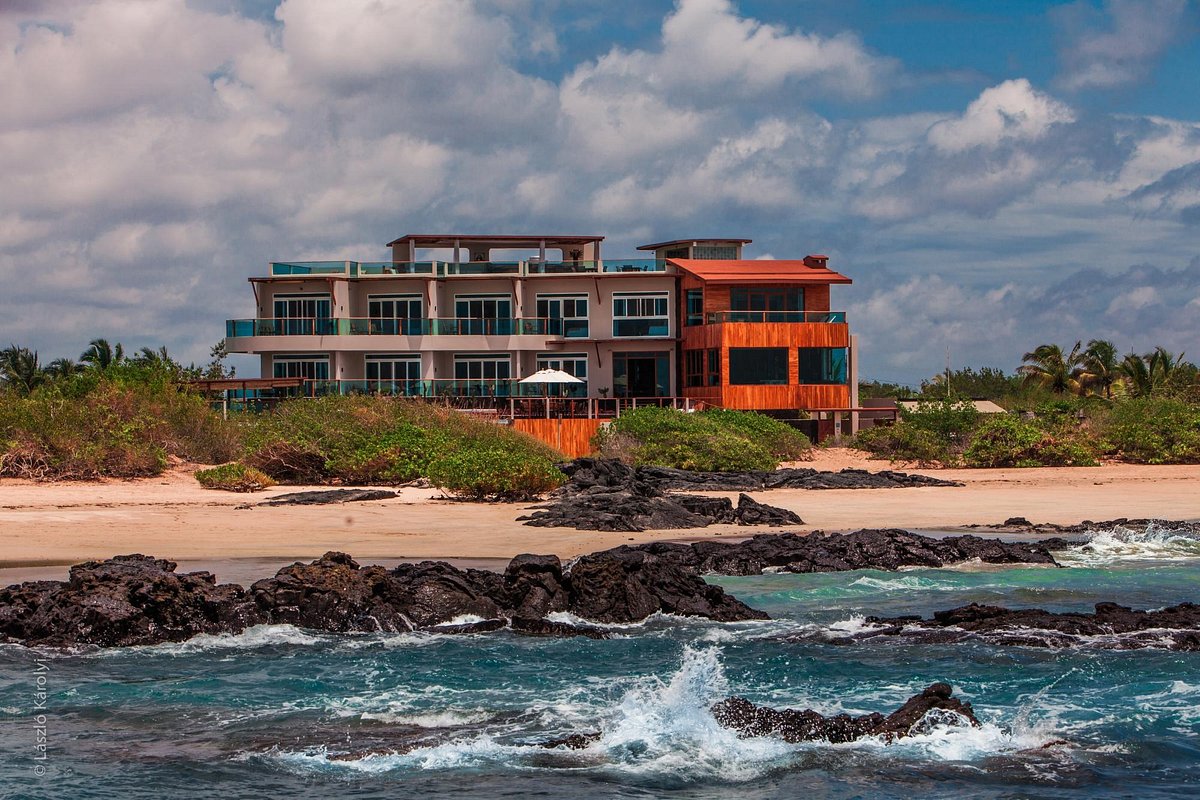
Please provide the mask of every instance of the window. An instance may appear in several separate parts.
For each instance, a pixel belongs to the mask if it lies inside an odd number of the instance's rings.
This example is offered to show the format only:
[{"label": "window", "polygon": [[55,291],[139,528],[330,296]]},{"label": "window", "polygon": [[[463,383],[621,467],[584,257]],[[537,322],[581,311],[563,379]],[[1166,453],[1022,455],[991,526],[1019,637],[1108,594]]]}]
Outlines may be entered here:
[{"label": "window", "polygon": [[276,333],[280,335],[331,335],[336,333],[336,323],[331,317],[331,297],[327,294],[276,294],[273,298],[273,307]]},{"label": "window", "polygon": [[365,373],[370,389],[380,389],[410,395],[420,394],[421,362],[419,354],[397,354],[393,355],[368,355],[365,359]]},{"label": "window", "polygon": [[685,325],[690,326],[700,325],[704,323],[703,313],[703,290],[699,289],[690,289],[686,291],[686,320]]},{"label": "window", "polygon": [[670,336],[670,329],[668,312],[669,292],[648,294],[614,293],[612,302],[613,316],[613,337],[633,337]]},{"label": "window", "polygon": [[482,335],[512,335],[513,329],[511,295],[479,295],[455,295],[455,314],[456,320],[455,331],[459,334]]},{"label": "window", "polygon": [[705,385],[705,379],[704,370],[706,359],[706,351],[702,350],[684,350],[685,366],[685,386],[691,388]]},{"label": "window", "polygon": [[799,348],[798,352],[799,384],[847,384],[847,348]]},{"label": "window", "polygon": [[370,332],[374,334],[399,335],[420,335],[422,331],[422,300],[420,295],[369,295],[368,300],[368,316],[370,320]]},{"label": "window", "polygon": [[[543,353],[537,355],[536,366],[538,370],[547,369],[559,370],[580,379],[584,383],[576,384],[563,384],[555,394],[563,396],[576,397],[587,397],[588,362],[587,355],[583,353]],[[530,386],[538,395],[546,392],[546,387],[535,385]]]},{"label": "window", "polygon": [[773,322],[802,321],[802,316],[791,312],[804,311],[804,295],[802,287],[732,287],[730,293],[730,320],[748,322]]},{"label": "window", "polygon": [[729,348],[729,382],[733,385],[786,385],[788,381],[788,350],[784,348]]},{"label": "window", "polygon": [[586,295],[538,295],[536,301],[536,317],[549,320],[547,335],[561,335],[568,338],[585,338],[589,335],[588,312],[588,299]]},{"label": "window", "polygon": [[671,361],[669,352],[629,352],[613,354],[613,391],[615,397],[650,397],[669,396],[671,392]]},{"label": "window", "polygon": [[696,259],[711,260],[728,260],[737,258],[737,249],[736,245],[698,245],[693,248],[692,258]]},{"label": "window", "polygon": [[454,393],[469,396],[508,396],[510,392],[511,366],[511,357],[507,354],[500,355],[488,354],[456,354],[454,363],[455,369],[455,378]]},{"label": "window", "polygon": [[720,386],[720,369],[721,353],[720,349],[710,349],[706,351],[707,353],[707,385],[712,386]]},{"label": "window", "polygon": [[278,355],[273,357],[272,366],[272,374],[274,378],[304,378],[310,380],[329,380],[330,371],[329,366],[329,357],[325,355],[318,356],[306,355]]}]

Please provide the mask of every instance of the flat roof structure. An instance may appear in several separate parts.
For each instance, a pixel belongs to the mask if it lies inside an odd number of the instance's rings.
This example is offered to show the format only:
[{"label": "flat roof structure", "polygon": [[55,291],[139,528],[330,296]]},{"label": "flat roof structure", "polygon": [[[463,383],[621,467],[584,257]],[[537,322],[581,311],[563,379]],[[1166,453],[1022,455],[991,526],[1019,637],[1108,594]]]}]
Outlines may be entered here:
[{"label": "flat roof structure", "polygon": [[655,250],[666,247],[698,244],[699,243],[714,243],[714,242],[739,244],[743,245],[751,243],[754,240],[732,237],[708,237],[704,238],[700,238],[681,240],[672,240],[658,243],[643,245],[636,248],[640,251],[648,251]]},{"label": "flat roof structure", "polygon": [[410,243],[414,246],[425,248],[450,248],[465,244],[485,245],[508,248],[572,245],[579,245],[603,241],[605,237],[598,235],[505,235],[483,234],[407,234],[388,243],[389,247]]},{"label": "flat roof structure", "polygon": [[817,262],[801,260],[730,260],[682,259],[668,258],[668,263],[708,283],[721,284],[769,284],[790,283],[851,284],[853,280],[823,266],[812,266]]}]

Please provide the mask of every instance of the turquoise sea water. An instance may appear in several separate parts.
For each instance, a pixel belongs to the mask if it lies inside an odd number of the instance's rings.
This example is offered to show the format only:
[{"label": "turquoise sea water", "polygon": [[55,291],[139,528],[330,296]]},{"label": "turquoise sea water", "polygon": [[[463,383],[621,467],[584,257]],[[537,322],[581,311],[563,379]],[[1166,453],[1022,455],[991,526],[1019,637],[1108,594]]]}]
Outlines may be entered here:
[{"label": "turquoise sea water", "polygon": [[[1191,797],[1200,795],[1200,653],[1103,650],[1087,644],[1064,650],[992,646],[978,641],[935,646],[889,638],[849,644],[846,635],[862,628],[864,615],[926,614],[972,601],[1083,611],[1102,599],[1151,608],[1200,598],[1200,542],[1166,532],[1102,535],[1089,546],[1064,553],[1065,569],[946,569],[713,579],[776,620],[727,625],[662,617],[616,629],[615,640],[545,640],[510,636],[321,635],[285,626],[259,627],[238,636],[204,637],[183,644],[56,655],[0,645],[0,796],[40,798],[191,797],[217,798],[592,797],[768,798],[797,797]],[[890,711],[922,687],[943,679],[974,704],[983,728],[935,725],[903,742],[789,745],[770,739],[742,740],[715,724],[706,708],[731,692],[778,707],[812,707],[825,713]],[[547,750],[534,745],[550,737],[594,730],[602,737],[586,751]],[[43,713],[48,759],[36,761],[38,715]],[[34,708],[37,676],[46,678],[46,709]]]}]

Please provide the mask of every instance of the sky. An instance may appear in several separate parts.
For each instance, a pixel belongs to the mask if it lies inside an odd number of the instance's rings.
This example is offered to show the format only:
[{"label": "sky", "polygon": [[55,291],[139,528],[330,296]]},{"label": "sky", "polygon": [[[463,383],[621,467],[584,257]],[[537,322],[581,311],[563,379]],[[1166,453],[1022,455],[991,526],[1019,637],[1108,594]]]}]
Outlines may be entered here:
[{"label": "sky", "polygon": [[[269,260],[385,260],[385,242],[409,232],[604,234],[606,255],[632,255],[637,245],[664,239],[732,236],[753,239],[747,257],[796,258],[820,252],[855,283],[832,292],[860,339],[860,377],[913,384],[951,365],[1013,368],[1039,343],[1109,338],[1124,352],[1164,347],[1200,358],[1200,8],[1196,0],[1109,0],[928,3],[862,0],[0,0],[0,341],[35,348],[44,360],[77,354],[96,336],[122,342],[128,350],[165,344],[181,360],[204,361],[228,319],[254,315],[249,277],[265,275]],[[257,375],[256,359],[240,357],[238,374]]]}]

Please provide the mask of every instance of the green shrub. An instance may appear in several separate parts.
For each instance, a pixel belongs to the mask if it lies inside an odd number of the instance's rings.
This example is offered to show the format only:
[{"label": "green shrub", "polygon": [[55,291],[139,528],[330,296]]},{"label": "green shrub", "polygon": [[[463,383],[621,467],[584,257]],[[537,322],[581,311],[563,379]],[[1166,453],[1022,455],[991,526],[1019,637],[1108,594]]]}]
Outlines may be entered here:
[{"label": "green shrub", "polygon": [[26,397],[6,396],[0,406],[0,475],[38,479],[89,479],[99,477],[131,477],[157,475],[166,467],[169,457],[213,463],[228,460],[237,454],[238,435],[234,428],[210,409],[203,397],[181,390],[177,385],[153,372],[129,370],[114,377],[90,373],[44,385]]},{"label": "green shrub", "polygon": [[243,460],[282,483],[396,484],[426,477],[448,491],[475,499],[502,499],[531,497],[560,484],[564,478],[552,465],[562,457],[557,451],[530,436],[490,422],[477,420],[454,410],[417,400],[369,396],[332,397],[286,401],[270,412],[244,419],[246,450]]},{"label": "green shrub", "polygon": [[544,455],[499,446],[497,442],[460,442],[454,449],[435,458],[429,468],[428,477],[435,486],[469,500],[489,500],[512,501],[528,500],[553,489],[565,482],[566,476],[554,466],[553,461]]},{"label": "green shrub", "polygon": [[627,411],[599,432],[593,442],[601,456],[619,458],[640,465],[653,465],[708,471],[774,470],[782,460],[795,460],[809,455],[810,444],[804,435],[784,423],[756,413],[724,410],[712,410],[690,413],[666,408],[649,407]]},{"label": "green shrub", "polygon": [[1041,425],[1023,420],[1012,414],[998,414],[991,416],[978,427],[964,453],[964,463],[971,467],[1089,466],[1096,466],[1094,454],[1078,432],[1054,434]]},{"label": "green shrub", "polygon": [[233,462],[208,469],[198,470],[195,474],[196,479],[203,488],[240,492],[255,492],[275,485],[275,481],[261,471],[238,462]]},{"label": "green shrub", "polygon": [[920,430],[927,431],[951,449],[955,443],[963,443],[979,424],[981,415],[971,402],[948,399],[940,400],[920,400],[913,410],[901,409],[901,421]]},{"label": "green shrub", "polygon": [[1127,461],[1153,464],[1200,463],[1200,407],[1178,399],[1149,397],[1136,399],[1129,399],[1114,403],[1109,413],[1101,422],[1099,434],[1106,442],[1108,452]]},{"label": "green shrub", "polygon": [[850,443],[853,447],[866,451],[876,457],[896,461],[915,461],[923,464],[948,463],[954,459],[945,443],[930,431],[921,428],[904,421],[889,425],[879,425],[861,430]]}]

